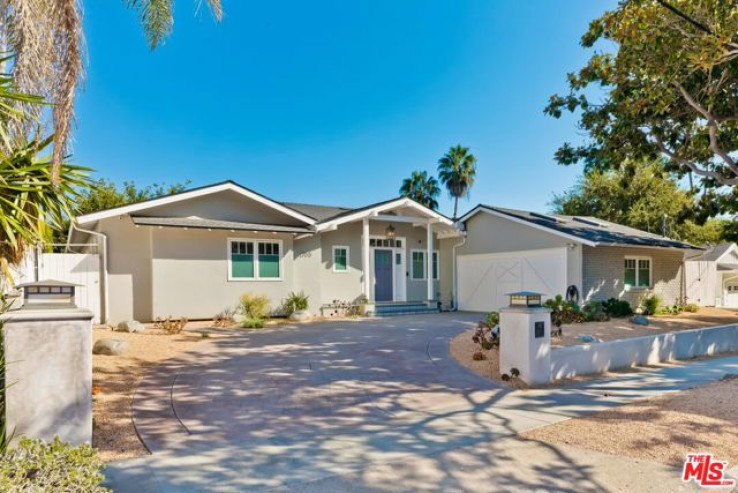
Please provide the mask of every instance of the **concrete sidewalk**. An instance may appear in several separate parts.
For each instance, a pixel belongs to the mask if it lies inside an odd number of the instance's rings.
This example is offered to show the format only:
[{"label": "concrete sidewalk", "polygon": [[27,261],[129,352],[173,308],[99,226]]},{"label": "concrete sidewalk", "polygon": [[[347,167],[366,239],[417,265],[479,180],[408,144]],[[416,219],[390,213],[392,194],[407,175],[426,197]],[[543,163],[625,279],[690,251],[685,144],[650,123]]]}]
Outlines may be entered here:
[{"label": "concrete sidewalk", "polygon": [[107,475],[116,492],[149,493],[264,490],[317,491],[525,491],[686,491],[679,479],[679,471],[660,464],[518,439],[516,433],[637,400],[698,385],[738,372],[738,356],[685,363],[584,382],[563,388],[516,391],[500,388],[460,367],[448,356],[447,340],[469,326],[470,318],[454,315],[355,324],[349,329],[277,331],[194,355],[192,361],[180,362],[147,378],[137,424],[143,423],[144,438],[155,451],[151,456],[109,464]]}]

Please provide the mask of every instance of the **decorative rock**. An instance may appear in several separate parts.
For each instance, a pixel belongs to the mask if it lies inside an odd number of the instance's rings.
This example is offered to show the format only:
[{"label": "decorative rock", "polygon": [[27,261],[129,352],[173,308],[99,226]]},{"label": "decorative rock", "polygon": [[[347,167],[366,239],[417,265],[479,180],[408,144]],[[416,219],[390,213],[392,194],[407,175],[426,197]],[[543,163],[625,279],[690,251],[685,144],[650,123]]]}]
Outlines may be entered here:
[{"label": "decorative rock", "polygon": [[596,343],[603,342],[598,338],[594,336],[586,334],[582,334],[584,335],[578,335],[577,338],[581,341],[585,343]]},{"label": "decorative rock", "polygon": [[647,326],[650,324],[649,320],[646,316],[642,315],[635,315],[631,318],[631,322],[637,325],[640,325]]},{"label": "decorative rock", "polygon": [[117,327],[117,331],[133,333],[137,333],[145,331],[145,326],[139,322],[134,320],[128,321],[120,322]]},{"label": "decorative rock", "polygon": [[93,347],[92,352],[93,354],[114,356],[121,355],[127,352],[129,348],[129,342],[124,340],[108,338],[104,338],[97,341]]},{"label": "decorative rock", "polygon": [[307,321],[311,319],[311,317],[310,313],[306,310],[300,310],[293,312],[288,318],[292,321],[299,321],[297,322]]}]

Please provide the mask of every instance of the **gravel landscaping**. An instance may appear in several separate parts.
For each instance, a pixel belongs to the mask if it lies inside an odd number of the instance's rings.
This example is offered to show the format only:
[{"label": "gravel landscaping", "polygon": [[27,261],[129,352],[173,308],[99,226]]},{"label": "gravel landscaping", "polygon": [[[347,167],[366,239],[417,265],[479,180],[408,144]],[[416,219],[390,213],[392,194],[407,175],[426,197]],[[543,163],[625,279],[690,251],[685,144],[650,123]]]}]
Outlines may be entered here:
[{"label": "gravel landscaping", "polygon": [[738,379],[731,379],[622,406],[586,417],[572,419],[523,433],[524,438],[555,444],[563,444],[611,454],[656,461],[675,466],[682,466],[685,454],[696,452],[710,452],[721,460],[728,461],[732,468],[738,461]]},{"label": "gravel landscaping", "polygon": [[[131,402],[138,383],[148,369],[158,363],[209,339],[192,330],[208,328],[209,323],[189,323],[185,331],[177,335],[171,335],[149,328],[144,333],[130,333],[113,331],[109,328],[93,328],[93,344],[104,337],[123,340],[129,342],[129,349],[125,354],[117,356],[93,355],[93,446],[99,450],[102,460],[109,461],[138,456],[147,454],[146,449],[137,437],[131,416]],[[209,331],[210,337],[221,337],[217,330]]]},{"label": "gravel landscaping", "polygon": [[592,335],[604,341],[652,335],[669,332],[736,323],[738,323],[738,311],[712,307],[703,307],[696,313],[689,313],[685,312],[676,316],[654,316],[648,317],[651,325],[645,326],[635,324],[630,321],[630,317],[622,318],[614,318],[605,322],[589,322],[574,324],[566,324],[562,326],[563,332],[563,337],[552,338],[552,346],[568,346],[584,343],[576,336],[583,335]]}]

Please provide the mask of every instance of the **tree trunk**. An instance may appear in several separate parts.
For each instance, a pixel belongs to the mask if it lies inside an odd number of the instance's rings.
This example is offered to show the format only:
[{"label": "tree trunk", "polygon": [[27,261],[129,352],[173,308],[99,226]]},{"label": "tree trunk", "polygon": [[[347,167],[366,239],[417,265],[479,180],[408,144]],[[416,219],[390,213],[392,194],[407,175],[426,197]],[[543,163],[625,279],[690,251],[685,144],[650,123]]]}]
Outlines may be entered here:
[{"label": "tree trunk", "polygon": [[454,197],[454,208],[453,217],[453,221],[456,221],[457,219],[458,200],[458,197]]}]

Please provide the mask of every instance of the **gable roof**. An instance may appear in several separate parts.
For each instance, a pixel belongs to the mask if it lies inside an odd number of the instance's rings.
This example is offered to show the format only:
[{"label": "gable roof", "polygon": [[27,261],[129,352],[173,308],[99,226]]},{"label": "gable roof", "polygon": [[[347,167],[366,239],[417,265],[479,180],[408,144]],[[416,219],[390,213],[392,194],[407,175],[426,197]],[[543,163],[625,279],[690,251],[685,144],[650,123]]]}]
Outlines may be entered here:
[{"label": "gable roof", "polygon": [[701,250],[701,248],[690,244],[615,223],[588,216],[569,216],[538,213],[520,210],[496,207],[480,204],[462,217],[459,222],[465,222],[478,213],[485,212],[558,235],[591,246],[621,246],[669,248],[696,250]]},{"label": "gable roof", "polygon": [[244,231],[261,231],[295,233],[308,233],[312,231],[308,227],[292,226],[266,224],[261,224],[209,219],[193,217],[164,217],[132,216],[131,219],[135,225],[188,228],[197,229],[206,229]]},{"label": "gable roof", "polygon": [[187,190],[177,193],[143,201],[111,208],[87,214],[77,217],[78,224],[84,224],[115,216],[132,213],[159,206],[225,191],[232,191],[263,204],[276,210],[310,225],[315,224],[316,220],[284,204],[280,203],[229,180],[223,182]]},{"label": "gable roof", "polygon": [[699,261],[718,261],[727,253],[732,250],[738,250],[738,246],[734,243],[723,243],[711,247],[703,253],[689,258],[688,260]]}]

